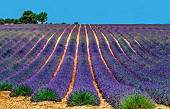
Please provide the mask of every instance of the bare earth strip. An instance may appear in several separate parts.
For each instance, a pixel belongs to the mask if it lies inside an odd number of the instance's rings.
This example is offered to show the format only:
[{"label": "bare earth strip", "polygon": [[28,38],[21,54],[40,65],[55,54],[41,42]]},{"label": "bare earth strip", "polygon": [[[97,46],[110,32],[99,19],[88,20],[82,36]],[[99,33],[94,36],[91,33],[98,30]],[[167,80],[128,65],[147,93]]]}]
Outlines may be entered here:
[{"label": "bare earth strip", "polygon": [[[58,102],[30,102],[30,97],[9,97],[10,92],[8,91],[0,91],[0,109],[112,109],[111,105],[103,100],[101,101],[101,105],[97,106],[83,106],[69,107],[66,105],[66,101]],[[155,109],[170,109],[170,107],[162,105],[157,104]]]},{"label": "bare earth strip", "polygon": [[11,97],[9,96],[10,92],[11,91],[0,91],[0,109],[112,109],[111,105],[110,104],[105,102],[104,103],[103,99],[100,106],[84,106],[68,107],[66,104],[66,100],[61,102],[30,102],[30,97],[23,97],[25,96],[19,97]]}]

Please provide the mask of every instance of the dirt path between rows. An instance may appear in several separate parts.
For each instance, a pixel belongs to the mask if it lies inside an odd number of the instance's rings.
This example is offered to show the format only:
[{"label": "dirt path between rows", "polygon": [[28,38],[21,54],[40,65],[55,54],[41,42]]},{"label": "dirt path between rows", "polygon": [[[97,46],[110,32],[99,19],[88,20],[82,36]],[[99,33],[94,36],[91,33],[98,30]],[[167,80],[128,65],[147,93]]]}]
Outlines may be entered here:
[{"label": "dirt path between rows", "polygon": [[[8,91],[1,91],[0,94],[0,109],[112,109],[111,105],[108,104],[110,103],[107,103],[102,100],[101,104],[98,106],[83,106],[69,107],[66,105],[66,101],[58,102],[38,102],[40,103],[34,102],[30,102],[30,97],[9,97],[9,93],[11,92]],[[159,105],[157,104],[155,109],[170,109],[170,107],[165,106],[163,105]]]}]

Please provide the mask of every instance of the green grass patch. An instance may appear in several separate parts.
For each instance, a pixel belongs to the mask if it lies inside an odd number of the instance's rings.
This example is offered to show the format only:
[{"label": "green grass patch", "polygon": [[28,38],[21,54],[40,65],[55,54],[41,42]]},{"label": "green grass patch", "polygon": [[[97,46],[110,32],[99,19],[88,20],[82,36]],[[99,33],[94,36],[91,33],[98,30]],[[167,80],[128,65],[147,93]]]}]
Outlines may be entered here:
[{"label": "green grass patch", "polygon": [[12,91],[10,95],[11,97],[24,96],[31,96],[32,92],[32,91],[29,87],[25,86],[20,86],[18,87],[14,90]]},{"label": "green grass patch", "polygon": [[80,91],[76,93],[75,93],[69,97],[68,101],[67,102],[68,106],[75,106],[90,105],[98,105],[98,102],[94,95],[87,91]]},{"label": "green grass patch", "polygon": [[121,106],[117,109],[154,109],[154,107],[153,103],[150,99],[143,95],[139,94],[132,94],[134,95],[127,96],[122,100],[120,101],[120,105],[118,106]]},{"label": "green grass patch", "polygon": [[6,83],[0,83],[0,91],[11,91],[12,89],[12,84],[8,82],[4,82]]},{"label": "green grass patch", "polygon": [[168,53],[168,56],[170,56],[170,53]]},{"label": "green grass patch", "polygon": [[62,100],[60,99],[59,98],[55,92],[49,89],[43,89],[39,91],[32,97],[32,99],[31,100],[36,102],[49,101],[58,101]]},{"label": "green grass patch", "polygon": [[165,50],[161,49],[160,52],[163,52]]}]

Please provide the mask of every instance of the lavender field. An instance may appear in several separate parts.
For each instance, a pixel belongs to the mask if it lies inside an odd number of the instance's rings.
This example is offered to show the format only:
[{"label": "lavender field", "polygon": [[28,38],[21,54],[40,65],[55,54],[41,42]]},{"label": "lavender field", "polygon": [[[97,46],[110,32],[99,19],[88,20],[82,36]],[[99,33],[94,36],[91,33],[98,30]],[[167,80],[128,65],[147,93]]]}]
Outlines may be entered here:
[{"label": "lavender field", "polygon": [[154,109],[156,103],[170,106],[170,29],[170,25],[141,25],[97,24],[80,24],[75,25],[59,24],[54,25],[46,24],[41,25],[39,24],[28,24],[24,25],[21,24],[17,25],[0,25],[0,91],[11,91],[10,97],[25,96],[30,96],[32,102],[52,101],[61,102],[65,97],[67,100],[67,106],[78,106],[87,105],[98,106],[101,102],[100,94],[102,95],[102,99],[105,99],[114,109]]}]

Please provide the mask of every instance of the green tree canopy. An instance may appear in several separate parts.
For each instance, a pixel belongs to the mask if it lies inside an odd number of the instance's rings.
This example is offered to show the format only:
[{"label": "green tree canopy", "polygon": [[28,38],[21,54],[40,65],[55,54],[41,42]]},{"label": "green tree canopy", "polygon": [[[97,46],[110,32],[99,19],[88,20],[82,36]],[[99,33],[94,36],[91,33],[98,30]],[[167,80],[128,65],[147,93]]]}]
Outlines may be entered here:
[{"label": "green tree canopy", "polygon": [[62,22],[61,24],[68,24],[66,22]]},{"label": "green tree canopy", "polygon": [[42,24],[47,21],[47,13],[46,12],[42,12],[39,14],[34,13],[30,10],[27,10],[23,12],[22,16],[18,19],[15,19],[11,18],[13,19],[9,18],[3,19],[1,17],[0,22],[0,24],[12,24],[10,23],[17,24],[37,24],[38,22],[38,21],[42,23]]},{"label": "green tree canopy", "polygon": [[5,24],[5,23],[4,19],[0,19],[0,24]]},{"label": "green tree canopy", "polygon": [[74,24],[78,24],[78,22],[74,22]]},{"label": "green tree canopy", "polygon": [[42,24],[47,21],[47,13],[45,12],[41,12],[41,13],[37,15],[37,20],[41,22],[41,24]]},{"label": "green tree canopy", "polygon": [[25,24],[29,24],[27,23],[32,24],[37,24],[38,23],[37,20],[37,15],[31,11],[29,10],[25,11],[24,12],[21,18],[20,17],[20,22],[24,23]]}]

